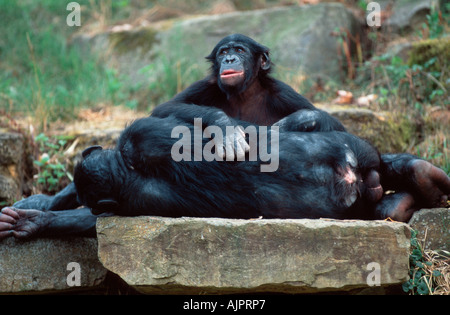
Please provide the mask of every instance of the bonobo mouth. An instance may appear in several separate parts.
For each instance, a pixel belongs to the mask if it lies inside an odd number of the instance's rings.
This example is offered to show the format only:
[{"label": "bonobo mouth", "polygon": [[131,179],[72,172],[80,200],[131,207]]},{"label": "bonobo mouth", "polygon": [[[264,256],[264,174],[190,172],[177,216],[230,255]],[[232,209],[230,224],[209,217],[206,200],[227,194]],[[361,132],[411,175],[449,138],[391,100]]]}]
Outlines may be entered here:
[{"label": "bonobo mouth", "polygon": [[245,71],[239,71],[231,69],[226,69],[228,70],[224,70],[221,74],[221,78],[231,78],[236,77],[243,76],[244,72]]}]

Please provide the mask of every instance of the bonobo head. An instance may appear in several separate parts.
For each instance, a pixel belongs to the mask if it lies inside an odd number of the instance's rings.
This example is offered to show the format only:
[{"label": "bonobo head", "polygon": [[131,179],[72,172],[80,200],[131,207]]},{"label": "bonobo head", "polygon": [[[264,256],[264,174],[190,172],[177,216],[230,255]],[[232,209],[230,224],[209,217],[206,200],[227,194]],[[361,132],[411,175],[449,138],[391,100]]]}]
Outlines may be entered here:
[{"label": "bonobo head", "polygon": [[222,39],[215,47],[207,59],[213,63],[212,68],[213,74],[217,79],[218,84],[221,90],[228,95],[235,93],[239,94],[244,92],[254,81],[256,78],[264,76],[270,71],[270,66],[269,49],[246,36],[239,34],[233,34]]},{"label": "bonobo head", "polygon": [[113,175],[118,173],[118,167],[117,152],[113,150],[103,150],[101,146],[93,146],[84,150],[82,154],[84,160],[76,165],[74,172],[74,183],[76,188],[79,201],[82,205],[91,208],[92,214],[99,214],[105,212],[114,212],[119,207],[118,194],[115,187],[119,185],[117,176]]}]

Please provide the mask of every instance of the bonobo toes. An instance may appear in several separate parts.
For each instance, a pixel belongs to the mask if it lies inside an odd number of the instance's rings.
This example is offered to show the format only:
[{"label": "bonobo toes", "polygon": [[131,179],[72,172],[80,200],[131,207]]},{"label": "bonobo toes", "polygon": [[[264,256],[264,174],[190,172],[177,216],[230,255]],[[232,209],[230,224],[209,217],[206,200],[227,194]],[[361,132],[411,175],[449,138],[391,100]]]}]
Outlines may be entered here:
[{"label": "bonobo toes", "polygon": [[378,172],[374,170],[372,170],[363,178],[363,182],[365,186],[366,190],[365,194],[369,201],[374,202],[376,202],[382,198],[383,194],[383,189],[380,183],[380,176]]},{"label": "bonobo toes", "polygon": [[420,202],[424,204],[422,206],[432,207],[441,206],[446,206],[447,202],[450,197],[450,177],[441,169],[424,160],[416,159],[409,163],[409,168],[412,175],[412,183],[414,190],[419,194]]}]

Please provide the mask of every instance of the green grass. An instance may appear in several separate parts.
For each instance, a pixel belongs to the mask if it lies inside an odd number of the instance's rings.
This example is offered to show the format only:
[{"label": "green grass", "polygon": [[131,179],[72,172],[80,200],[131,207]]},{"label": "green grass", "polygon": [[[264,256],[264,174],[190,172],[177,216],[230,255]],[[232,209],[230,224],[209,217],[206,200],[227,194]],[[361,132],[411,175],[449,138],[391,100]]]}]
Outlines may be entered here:
[{"label": "green grass", "polygon": [[[100,102],[104,102],[114,104],[117,100],[117,91],[122,87],[117,85],[116,73],[106,68],[95,56],[84,54],[78,49],[69,45],[68,40],[73,33],[77,31],[77,27],[69,27],[66,23],[66,17],[70,12],[66,10],[67,2],[56,0],[37,1],[23,0],[12,1],[8,0],[0,0],[0,68],[0,108],[12,113],[21,112],[30,112],[34,114],[35,118],[43,124],[58,119],[68,119],[73,118],[77,108],[84,106],[91,106]],[[88,7],[89,0],[78,1],[83,8]],[[82,9],[82,21],[89,16],[88,11]]]}]

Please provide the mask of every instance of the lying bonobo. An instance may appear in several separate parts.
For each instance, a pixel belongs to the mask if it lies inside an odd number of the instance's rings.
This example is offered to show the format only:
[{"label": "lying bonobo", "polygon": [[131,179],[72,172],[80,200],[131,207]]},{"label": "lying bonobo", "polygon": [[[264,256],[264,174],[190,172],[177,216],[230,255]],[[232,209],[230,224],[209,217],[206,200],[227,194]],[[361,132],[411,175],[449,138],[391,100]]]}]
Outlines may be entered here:
[{"label": "lying bonobo", "polygon": [[[12,207],[3,207],[0,217],[0,239],[11,236],[22,238],[41,236],[96,236],[95,226],[98,213],[125,215],[153,215],[177,217],[184,216],[237,218],[290,218],[383,219],[389,217],[398,221],[408,221],[413,212],[423,207],[439,206],[450,195],[450,179],[443,171],[416,157],[404,154],[393,156],[391,163],[393,167],[381,182],[379,172],[383,165],[378,153],[371,145],[355,136],[344,132],[297,132],[269,129],[266,133],[262,127],[254,126],[256,144],[250,140],[250,133],[246,139],[251,145],[244,161],[220,161],[220,153],[213,159],[205,153],[219,151],[220,141],[211,140],[212,133],[205,135],[208,128],[197,130],[195,124],[187,124],[173,117],[159,118],[150,116],[136,121],[124,130],[115,149],[104,150],[99,146],[90,147],[83,152],[84,158],[75,168],[74,182],[55,196],[35,195],[18,202]],[[414,163],[414,169],[424,169],[423,175],[412,172],[413,176],[405,179],[396,173],[396,159],[400,157],[401,173],[410,172],[402,168]],[[267,166],[269,150],[272,158],[277,160],[272,170],[262,172],[262,167]],[[395,194],[383,195],[383,190],[391,184],[398,188]],[[416,191],[414,198],[409,197],[410,191]],[[254,147],[259,147],[256,155],[252,155]],[[233,145],[224,149],[234,150]],[[421,187],[424,193],[414,188]],[[198,138],[202,142],[196,147]]]},{"label": "lying bonobo", "polygon": [[[124,131],[115,150],[105,150],[97,146],[85,150],[84,159],[75,169],[74,180],[79,200],[83,205],[92,208],[93,213],[112,212],[119,215],[152,215],[176,217],[186,216],[237,218],[290,218],[383,219],[390,214],[375,208],[376,202],[381,199],[383,192],[379,181],[378,170],[380,166],[379,154],[371,145],[353,135],[342,132],[319,132],[279,132],[278,170],[271,172],[261,172],[261,161],[207,161],[203,158],[199,161],[175,161],[170,153],[178,139],[171,137],[172,131],[182,123],[173,117],[162,118],[148,117],[135,122]],[[268,145],[274,151],[273,130],[266,135],[272,140]],[[184,123],[191,133],[195,134],[195,126]],[[206,146],[210,138],[203,138],[202,149]]]}]

